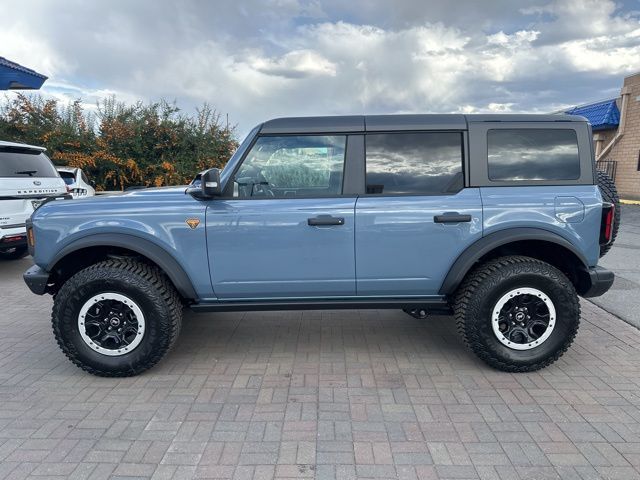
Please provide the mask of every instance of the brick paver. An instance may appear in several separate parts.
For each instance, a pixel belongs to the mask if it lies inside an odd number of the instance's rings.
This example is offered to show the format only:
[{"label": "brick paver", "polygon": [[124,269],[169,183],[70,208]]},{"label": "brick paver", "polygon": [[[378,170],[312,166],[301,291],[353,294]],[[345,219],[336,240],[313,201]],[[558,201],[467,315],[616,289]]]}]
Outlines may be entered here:
[{"label": "brick paver", "polygon": [[85,374],[67,361],[54,342],[49,323],[51,298],[30,295],[19,276],[30,261],[0,263],[0,478],[202,478],[258,480],[275,478],[514,479],[640,479],[640,332],[588,302],[583,302],[583,322],[575,344],[559,362],[534,374],[507,374],[487,368],[462,346],[449,317],[436,317],[421,322],[397,311],[361,311],[238,313],[202,315],[187,314],[177,347],[161,364],[141,376],[124,379],[102,379]]}]

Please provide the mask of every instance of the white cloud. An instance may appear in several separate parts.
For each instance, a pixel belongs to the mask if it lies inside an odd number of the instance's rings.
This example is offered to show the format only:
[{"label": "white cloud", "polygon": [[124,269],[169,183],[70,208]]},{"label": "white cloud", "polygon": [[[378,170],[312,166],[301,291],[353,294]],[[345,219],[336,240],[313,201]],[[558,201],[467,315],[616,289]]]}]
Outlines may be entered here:
[{"label": "white cloud", "polygon": [[47,43],[45,38],[32,34],[28,24],[21,22],[17,22],[0,29],[0,44],[2,49],[0,55],[11,60],[35,70],[49,77],[53,77],[59,75],[64,75],[72,71],[71,62],[62,55],[61,52],[56,51]]},{"label": "white cloud", "polygon": [[266,58],[258,56],[249,60],[251,67],[260,72],[270,75],[280,76],[286,78],[302,78],[312,76],[336,76],[336,65],[328,60],[318,53],[311,50],[295,50],[289,52],[282,56],[277,58]]},{"label": "white cloud", "polygon": [[[107,10],[95,4],[73,3],[67,7],[39,2],[5,13],[0,22],[0,41],[4,55],[51,75],[45,91],[64,99],[78,96],[96,99],[115,91],[122,100],[167,98],[189,108],[205,100],[226,113],[245,131],[253,124],[270,117],[286,115],[405,112],[549,111],[564,103],[573,104],[618,92],[623,75],[639,69],[640,45],[638,15],[621,9],[611,0],[552,1],[528,0],[518,14],[508,8],[512,3],[499,0],[484,2],[481,9],[475,1],[459,0],[457,10],[442,2],[425,6],[423,0],[404,2],[392,10],[356,0],[351,3],[329,1],[271,0],[266,4],[222,0],[214,5],[187,1],[179,7],[165,0],[152,3],[117,1]],[[336,11],[345,13],[344,18],[334,16]],[[499,17],[500,28],[492,27]]]}]

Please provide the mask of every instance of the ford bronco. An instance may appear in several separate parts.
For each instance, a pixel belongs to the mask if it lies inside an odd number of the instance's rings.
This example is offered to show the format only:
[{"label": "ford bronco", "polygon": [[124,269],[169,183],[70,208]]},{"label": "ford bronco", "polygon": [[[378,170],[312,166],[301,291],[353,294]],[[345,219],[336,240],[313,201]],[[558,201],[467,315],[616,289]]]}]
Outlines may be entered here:
[{"label": "ford bronco", "polygon": [[139,190],[77,202],[51,202],[36,210],[27,225],[29,247],[35,264],[23,277],[34,294],[53,294],[52,329],[63,352],[78,366],[98,376],[135,375],[156,364],[176,342],[184,307],[200,312],[259,310],[365,308],[398,308],[419,317],[434,313],[453,314],[465,343],[486,363],[503,371],[520,372],[537,370],[557,360],[572,343],[580,322],[580,297],[603,295],[612,285],[614,275],[596,264],[614,240],[619,218],[615,188],[610,179],[596,171],[589,123],[582,117],[562,115],[386,115],[273,119],[252,130],[223,170],[205,170],[188,186]]}]

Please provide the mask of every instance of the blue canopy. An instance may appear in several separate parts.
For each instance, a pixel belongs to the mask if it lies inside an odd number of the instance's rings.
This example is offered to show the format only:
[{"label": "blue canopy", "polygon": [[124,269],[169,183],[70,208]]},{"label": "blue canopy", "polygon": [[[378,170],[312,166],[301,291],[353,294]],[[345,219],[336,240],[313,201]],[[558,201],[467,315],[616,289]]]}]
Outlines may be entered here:
[{"label": "blue canopy", "polygon": [[39,89],[43,84],[47,77],[28,68],[22,66],[3,57],[0,57],[0,90],[18,90],[22,89],[29,90]]},{"label": "blue canopy", "polygon": [[616,99],[612,99],[603,101],[574,107],[569,110],[565,111],[565,113],[583,116],[588,119],[592,126],[593,131],[617,128],[620,120],[620,113],[616,103]]}]

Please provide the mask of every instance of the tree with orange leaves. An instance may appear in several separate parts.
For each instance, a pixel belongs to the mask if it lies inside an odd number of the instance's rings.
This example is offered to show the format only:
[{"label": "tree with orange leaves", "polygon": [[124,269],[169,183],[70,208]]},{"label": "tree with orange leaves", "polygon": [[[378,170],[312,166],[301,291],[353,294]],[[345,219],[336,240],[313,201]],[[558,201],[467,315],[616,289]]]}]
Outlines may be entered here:
[{"label": "tree with orange leaves", "polygon": [[165,101],[127,105],[111,97],[99,102],[96,113],[86,111],[82,102],[78,100],[68,105],[62,105],[56,100],[18,94],[0,105],[0,139],[45,146],[55,165],[81,167],[95,183],[98,190],[121,190],[131,186],[155,186],[188,184],[197,172],[206,168],[224,166],[237,147],[233,128],[223,123],[219,114],[205,103],[193,116],[185,115],[176,106]]}]

